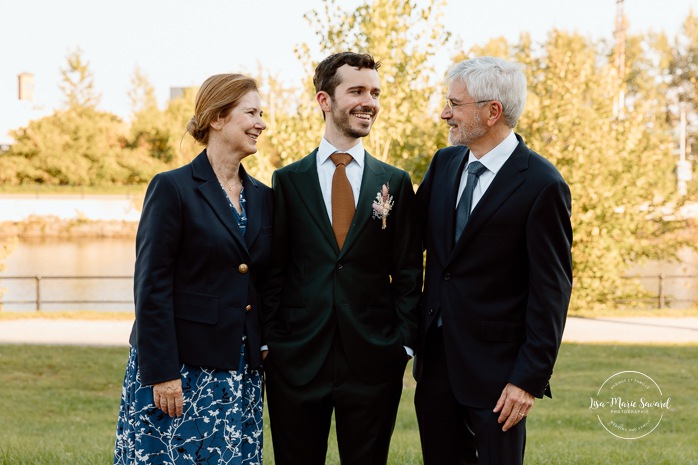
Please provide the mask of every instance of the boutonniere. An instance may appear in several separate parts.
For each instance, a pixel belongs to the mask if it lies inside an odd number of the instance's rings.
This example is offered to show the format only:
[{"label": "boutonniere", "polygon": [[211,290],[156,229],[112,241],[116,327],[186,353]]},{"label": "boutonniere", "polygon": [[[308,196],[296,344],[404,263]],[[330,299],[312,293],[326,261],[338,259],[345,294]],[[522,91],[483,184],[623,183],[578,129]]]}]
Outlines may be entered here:
[{"label": "boutonniere", "polygon": [[382,219],[382,229],[385,229],[387,225],[387,218],[393,207],[394,202],[393,200],[393,196],[389,194],[389,182],[382,186],[375,199],[372,205],[373,209],[372,218],[377,219]]}]

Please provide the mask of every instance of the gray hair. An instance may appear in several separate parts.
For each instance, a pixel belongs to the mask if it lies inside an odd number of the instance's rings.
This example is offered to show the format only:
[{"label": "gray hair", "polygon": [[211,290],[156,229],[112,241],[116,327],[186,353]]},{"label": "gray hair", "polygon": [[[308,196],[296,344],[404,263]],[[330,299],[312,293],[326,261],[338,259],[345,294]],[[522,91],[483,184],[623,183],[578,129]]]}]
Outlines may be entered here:
[{"label": "gray hair", "polygon": [[455,80],[459,80],[465,85],[470,96],[477,101],[484,100],[495,100],[500,102],[503,108],[504,120],[510,128],[514,128],[523,112],[526,100],[527,86],[526,78],[523,73],[521,65],[494,57],[480,57],[459,62],[448,71],[446,79],[448,85]]}]

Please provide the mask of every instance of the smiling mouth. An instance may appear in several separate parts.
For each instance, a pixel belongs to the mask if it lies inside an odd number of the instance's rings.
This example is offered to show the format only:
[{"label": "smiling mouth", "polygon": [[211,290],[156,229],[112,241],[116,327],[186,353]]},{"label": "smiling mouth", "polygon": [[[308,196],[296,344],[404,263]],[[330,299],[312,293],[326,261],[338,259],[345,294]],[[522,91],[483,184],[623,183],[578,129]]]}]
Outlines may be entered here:
[{"label": "smiling mouth", "polygon": [[371,113],[362,112],[360,113],[352,113],[352,115],[362,120],[369,122],[372,120],[373,114]]},{"label": "smiling mouth", "polygon": [[256,134],[247,133],[248,136],[255,141],[257,141],[257,139],[259,136],[260,135]]}]

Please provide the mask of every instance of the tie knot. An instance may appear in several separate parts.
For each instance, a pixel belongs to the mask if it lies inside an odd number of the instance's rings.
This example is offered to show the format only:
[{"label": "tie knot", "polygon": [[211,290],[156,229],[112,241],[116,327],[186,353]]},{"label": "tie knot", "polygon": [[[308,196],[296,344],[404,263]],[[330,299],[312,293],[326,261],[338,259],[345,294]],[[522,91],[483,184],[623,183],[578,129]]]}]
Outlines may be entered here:
[{"label": "tie knot", "polygon": [[336,166],[340,165],[344,165],[345,166],[349,164],[353,159],[353,158],[350,154],[346,153],[344,153],[336,152],[329,157]]},{"label": "tie knot", "polygon": [[487,169],[481,162],[475,161],[471,163],[470,163],[467,168],[469,174],[473,174],[476,177],[478,177],[486,171],[487,171]]}]

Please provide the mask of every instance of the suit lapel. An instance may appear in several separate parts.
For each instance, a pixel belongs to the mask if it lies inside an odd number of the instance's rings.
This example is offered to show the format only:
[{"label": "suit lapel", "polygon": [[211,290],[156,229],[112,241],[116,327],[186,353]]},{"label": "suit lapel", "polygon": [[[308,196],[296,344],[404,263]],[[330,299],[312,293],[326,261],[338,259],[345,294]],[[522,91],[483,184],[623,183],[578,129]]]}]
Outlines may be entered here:
[{"label": "suit lapel", "polygon": [[360,190],[356,211],[343,248],[339,255],[342,256],[346,254],[364,227],[371,217],[373,209],[372,205],[383,184],[387,183],[390,179],[390,174],[386,172],[383,166],[373,157],[369,153],[365,151],[364,165]]},{"label": "suit lapel", "polygon": [[461,238],[456,245],[451,255],[451,259],[460,252],[469,241],[478,234],[482,228],[497,211],[525,181],[523,173],[528,168],[528,149],[521,141],[512,154],[499,171],[483,196],[473,210]]},{"label": "suit lapel", "polygon": [[210,208],[231,234],[234,239],[245,252],[249,255],[246,242],[223,193],[221,187],[209,162],[205,150],[192,161],[192,166],[194,179],[201,181],[197,188]]},{"label": "suit lapel", "polygon": [[337,245],[328,215],[320,187],[316,164],[317,148],[312,153],[305,157],[299,162],[298,169],[289,173],[289,178],[297,192],[298,196],[306,207],[308,213],[328,242],[337,250]]}]

